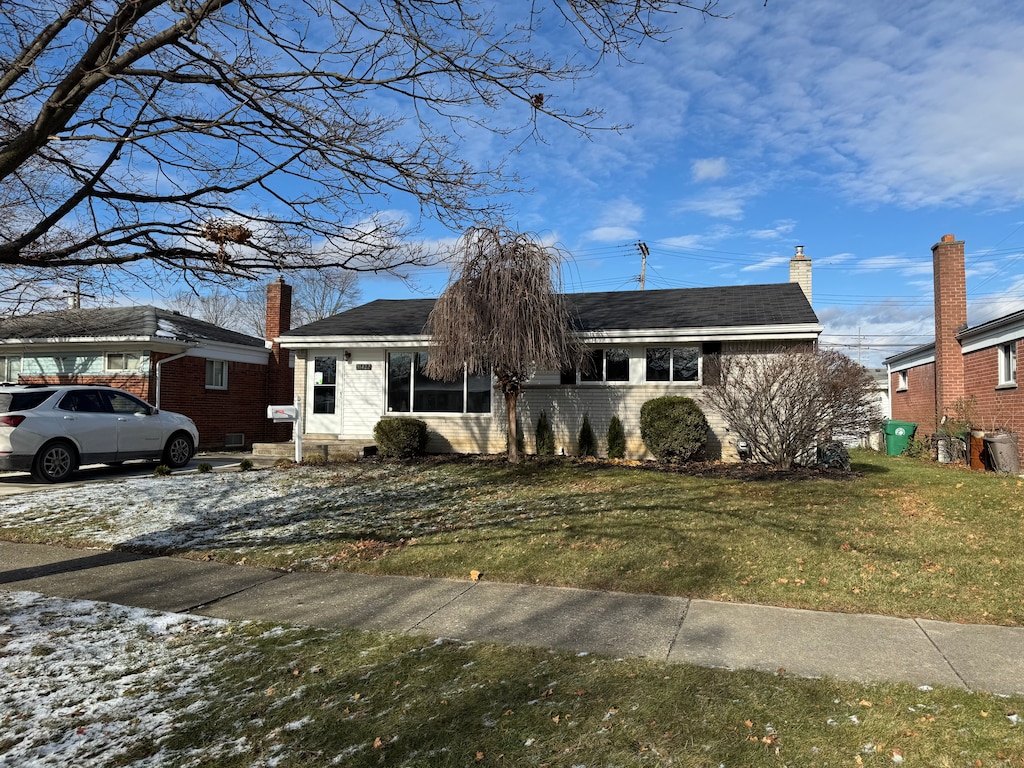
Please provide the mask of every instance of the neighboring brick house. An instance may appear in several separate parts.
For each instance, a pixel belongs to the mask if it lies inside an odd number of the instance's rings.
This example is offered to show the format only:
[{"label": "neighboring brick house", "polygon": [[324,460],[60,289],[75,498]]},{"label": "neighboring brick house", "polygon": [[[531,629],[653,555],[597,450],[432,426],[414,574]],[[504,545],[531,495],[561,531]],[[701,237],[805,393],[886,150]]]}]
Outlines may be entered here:
[{"label": "neighboring brick house", "polygon": [[[287,440],[290,435],[289,425],[272,424],[266,417],[266,406],[283,399],[290,401],[293,377],[288,355],[278,345],[165,309],[145,306],[65,310],[0,319],[0,381],[16,383],[64,383],[107,384],[124,389],[161,408],[186,414],[198,424],[201,449],[248,448],[255,441]],[[267,332],[271,340],[289,329],[291,288],[280,279],[267,287]]]},{"label": "neighboring brick house", "polygon": [[893,419],[918,423],[918,437],[927,437],[936,433],[943,417],[956,416],[958,403],[965,404],[973,414],[976,429],[991,431],[1001,430],[1018,435],[1024,430],[1024,397],[1017,385],[1016,363],[1017,345],[1024,336],[1024,309],[970,328],[967,323],[964,242],[956,240],[954,235],[945,235],[933,248],[935,342],[912,349],[887,358]]},{"label": "neighboring brick house", "polygon": [[[647,456],[639,431],[639,409],[646,400],[665,395],[685,395],[701,402],[706,355],[799,345],[814,346],[822,330],[810,302],[810,262],[799,248],[790,265],[790,283],[647,291],[566,294],[567,304],[594,364],[590,373],[539,371],[528,383],[517,407],[526,449],[532,453],[537,418],[545,410],[555,431],[557,449],[573,455],[583,416],[588,416],[603,453],[607,426],[613,414],[620,418],[627,434],[627,456]],[[428,422],[431,452],[499,453],[506,449],[504,402],[489,376],[468,376],[454,384],[430,380],[420,370],[431,341],[423,330],[434,299],[375,301],[286,333],[278,341],[296,355],[295,395],[303,402],[303,430],[307,443],[332,439],[372,442],[373,427],[383,416],[411,414]],[[736,438],[719,416],[707,411],[711,427],[708,453],[734,459]]]}]

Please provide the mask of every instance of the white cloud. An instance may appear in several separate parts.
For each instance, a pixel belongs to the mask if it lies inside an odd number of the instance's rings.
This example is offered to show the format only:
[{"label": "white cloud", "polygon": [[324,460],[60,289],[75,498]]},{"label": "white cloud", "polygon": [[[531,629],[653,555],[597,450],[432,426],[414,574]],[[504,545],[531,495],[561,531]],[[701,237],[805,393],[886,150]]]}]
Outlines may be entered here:
[{"label": "white cloud", "polygon": [[633,240],[639,237],[638,231],[630,227],[618,226],[602,226],[589,231],[586,236],[589,240],[601,242],[617,242]]},{"label": "white cloud", "polygon": [[675,206],[676,212],[694,212],[717,218],[742,219],[746,200],[751,194],[749,190],[737,188],[722,188],[677,202]]},{"label": "white cloud", "polygon": [[694,181],[712,181],[720,179],[726,176],[728,172],[728,164],[725,158],[721,157],[714,158],[698,159],[693,161],[692,166],[692,176]]}]

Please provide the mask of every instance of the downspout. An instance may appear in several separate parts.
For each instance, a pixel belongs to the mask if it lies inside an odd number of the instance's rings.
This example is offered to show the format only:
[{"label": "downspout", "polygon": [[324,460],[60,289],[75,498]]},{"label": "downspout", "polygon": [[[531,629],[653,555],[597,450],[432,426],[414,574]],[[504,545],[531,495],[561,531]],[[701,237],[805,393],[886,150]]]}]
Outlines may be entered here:
[{"label": "downspout", "polygon": [[154,405],[158,411],[160,407],[161,379],[161,370],[163,365],[187,356],[188,352],[184,352],[165,358],[159,360],[156,364],[156,373]]}]

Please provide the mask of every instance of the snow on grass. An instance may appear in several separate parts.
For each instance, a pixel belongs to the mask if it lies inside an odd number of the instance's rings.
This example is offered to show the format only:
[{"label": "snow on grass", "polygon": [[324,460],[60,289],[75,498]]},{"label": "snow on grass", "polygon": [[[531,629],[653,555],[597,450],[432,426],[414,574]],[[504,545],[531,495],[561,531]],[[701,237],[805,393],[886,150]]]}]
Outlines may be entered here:
[{"label": "snow on grass", "polygon": [[339,538],[349,539],[376,536],[408,539],[431,533],[454,529],[485,517],[492,524],[528,518],[515,499],[477,499],[464,479],[440,469],[422,469],[392,465],[348,465],[337,468],[313,468],[273,469],[255,472],[135,478],[116,482],[61,488],[28,494],[6,500],[0,512],[0,530],[33,530],[45,539],[112,546],[143,551],[170,551],[184,549],[238,549],[266,546],[284,547]]},{"label": "snow on grass", "polygon": [[163,613],[96,602],[45,597],[29,592],[0,592],[0,766],[51,766],[84,765],[110,760],[130,750],[141,739],[161,740],[173,730],[175,713],[200,711],[217,695],[205,682],[217,661],[217,653],[207,642],[228,627],[226,622],[186,615]]}]

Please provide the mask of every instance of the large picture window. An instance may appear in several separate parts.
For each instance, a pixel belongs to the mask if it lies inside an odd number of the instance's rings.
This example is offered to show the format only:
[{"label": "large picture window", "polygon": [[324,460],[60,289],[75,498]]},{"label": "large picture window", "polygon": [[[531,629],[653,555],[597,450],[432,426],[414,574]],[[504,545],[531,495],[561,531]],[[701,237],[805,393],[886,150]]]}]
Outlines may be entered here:
[{"label": "large picture window", "polygon": [[659,347],[646,349],[646,382],[697,382],[699,374],[699,349],[695,347]]},{"label": "large picture window", "polygon": [[491,376],[467,375],[465,371],[461,379],[453,382],[444,382],[428,377],[423,371],[428,359],[427,352],[388,352],[387,377],[387,409],[389,413],[415,412],[420,413],[491,413]]},{"label": "large picture window", "polygon": [[628,350],[619,348],[609,348],[607,349],[591,349],[585,354],[580,373],[580,382],[629,382],[629,355]]}]

